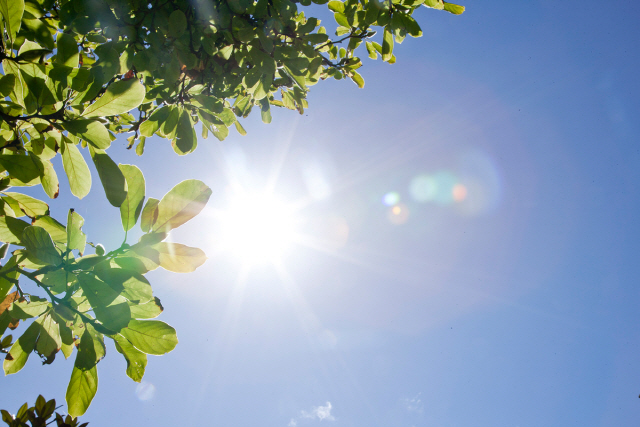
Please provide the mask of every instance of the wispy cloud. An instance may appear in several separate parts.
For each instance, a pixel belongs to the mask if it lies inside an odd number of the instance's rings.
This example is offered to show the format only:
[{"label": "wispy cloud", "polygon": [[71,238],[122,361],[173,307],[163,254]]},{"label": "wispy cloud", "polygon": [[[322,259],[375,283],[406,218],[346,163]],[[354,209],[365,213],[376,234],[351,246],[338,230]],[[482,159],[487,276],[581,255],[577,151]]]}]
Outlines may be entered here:
[{"label": "wispy cloud", "polygon": [[421,393],[419,393],[413,398],[405,398],[401,399],[401,402],[407,411],[417,413],[422,415],[424,408],[423,402],[421,400]]},{"label": "wispy cloud", "polygon": [[321,421],[324,420],[334,421],[335,419],[331,414],[332,406],[330,402],[326,402],[326,406],[319,406],[315,407],[309,412],[301,411],[302,416],[305,418],[316,418]]},{"label": "wispy cloud", "polygon": [[288,427],[297,427],[299,421],[304,420],[316,420],[321,421],[325,420],[330,421],[335,421],[335,417],[331,414],[332,406],[331,402],[327,401],[324,406],[320,405],[321,406],[314,407],[309,411],[301,410],[299,416],[295,418],[291,418]]}]

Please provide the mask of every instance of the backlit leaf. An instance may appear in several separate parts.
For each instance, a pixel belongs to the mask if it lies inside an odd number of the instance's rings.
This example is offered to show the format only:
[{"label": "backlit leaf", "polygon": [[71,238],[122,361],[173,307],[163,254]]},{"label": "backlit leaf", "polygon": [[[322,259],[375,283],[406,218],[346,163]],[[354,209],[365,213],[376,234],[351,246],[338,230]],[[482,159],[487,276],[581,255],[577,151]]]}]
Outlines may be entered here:
[{"label": "backlit leaf", "polygon": [[66,394],[66,399],[69,415],[76,417],[83,415],[90,405],[97,391],[98,383],[97,367],[95,366],[87,370],[84,370],[74,366]]},{"label": "backlit leaf", "polygon": [[107,198],[111,204],[116,207],[120,207],[126,198],[127,194],[125,187],[126,187],[126,183],[124,175],[116,163],[103,150],[90,150],[92,159],[97,170]]},{"label": "backlit leaf", "polygon": [[156,223],[158,215],[158,205],[160,201],[154,198],[149,198],[146,203],[143,209],[141,216],[141,224],[140,224],[142,231],[146,233],[150,231],[152,226]]},{"label": "backlit leaf", "polygon": [[17,244],[21,244],[21,240],[23,231],[29,224],[22,220],[6,216],[0,216],[0,241],[8,243]]},{"label": "backlit leaf", "polygon": [[124,356],[127,363],[127,368],[126,372],[129,377],[136,382],[140,382],[143,378],[147,362],[147,355],[138,350],[125,338],[119,334],[113,336],[115,344],[116,350]]},{"label": "backlit leaf", "polygon": [[120,164],[119,167],[126,181],[127,190],[125,199],[120,207],[121,218],[124,230],[127,231],[133,228],[141,213],[145,196],[145,182],[144,177],[140,169],[132,165]]},{"label": "backlit leaf", "polygon": [[125,113],[139,106],[145,97],[145,88],[138,79],[119,80],[110,85],[105,93],[82,112],[82,116],[88,118],[115,115]]},{"label": "backlit leaf", "polygon": [[67,248],[73,250],[77,250],[81,253],[84,253],[85,248],[86,244],[86,234],[81,231],[81,229],[84,223],[84,219],[78,214],[71,209],[68,214],[66,230],[67,234]]},{"label": "backlit leaf", "polygon": [[41,330],[36,347],[36,351],[44,357],[50,360],[59,351],[62,344],[62,341],[60,335],[60,329],[58,323],[54,321],[51,315],[48,314],[35,321],[41,325]]},{"label": "backlit leaf", "polygon": [[20,193],[9,192],[5,192],[1,194],[9,197],[15,201],[19,207],[22,212],[30,218],[34,218],[39,215],[45,215],[49,212],[49,207],[46,203],[27,195]]},{"label": "backlit leaf", "polygon": [[38,259],[46,264],[53,265],[59,265],[62,261],[62,257],[56,249],[51,237],[45,229],[37,226],[29,226],[24,229],[22,235],[22,241],[27,251]]},{"label": "backlit leaf", "polygon": [[129,325],[120,332],[133,346],[142,352],[149,354],[158,355],[166,354],[175,348],[178,342],[175,329],[163,322],[154,320],[134,320],[130,321]]},{"label": "backlit leaf", "polygon": [[0,12],[4,18],[7,32],[11,40],[14,40],[20,28],[25,6],[24,4],[24,0],[0,0]]},{"label": "backlit leaf", "polygon": [[61,145],[61,150],[62,154],[63,166],[69,182],[72,194],[81,199],[89,193],[91,186],[91,173],[82,155],[78,149],[73,143],[68,142]]},{"label": "backlit leaf", "polygon": [[111,139],[107,129],[101,122],[94,120],[86,120],[78,119],[80,120],[66,121],[63,126],[69,133],[87,141],[94,147],[98,149],[107,149],[111,144]]},{"label": "backlit leaf", "polygon": [[6,375],[17,373],[23,368],[30,354],[34,350],[41,328],[38,323],[33,322],[16,342],[12,346],[3,363],[3,368]]},{"label": "backlit leaf", "polygon": [[174,187],[162,198],[158,205],[158,214],[157,219],[151,228],[154,231],[168,232],[173,229],[183,224],[198,214],[205,206],[212,192],[211,189],[202,182],[194,179],[182,181]]}]

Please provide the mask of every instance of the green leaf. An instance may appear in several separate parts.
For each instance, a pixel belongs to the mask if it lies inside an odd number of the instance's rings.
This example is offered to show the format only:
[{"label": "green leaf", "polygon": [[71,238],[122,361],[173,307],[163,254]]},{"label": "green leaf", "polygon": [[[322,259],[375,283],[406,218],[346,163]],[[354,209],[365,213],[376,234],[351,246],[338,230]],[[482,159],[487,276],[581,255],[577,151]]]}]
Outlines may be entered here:
[{"label": "green leaf", "polygon": [[27,195],[20,193],[8,192],[4,192],[3,195],[7,196],[16,202],[22,212],[30,218],[34,218],[39,215],[47,215],[49,211],[49,207],[46,203]]},{"label": "green leaf", "polygon": [[59,181],[56,173],[54,168],[52,164],[49,160],[42,160],[43,168],[40,178],[42,186],[47,195],[52,199],[58,198],[59,193]]},{"label": "green leaf", "polygon": [[98,150],[90,149],[92,159],[97,170],[107,198],[113,207],[120,207],[126,198],[127,194],[126,189],[126,183],[124,175],[116,163],[102,150]]},{"label": "green leaf", "polygon": [[89,193],[91,186],[91,173],[82,155],[76,146],[70,142],[64,142],[61,146],[63,165],[66,174],[68,178],[72,194],[81,199]]},{"label": "green leaf", "polygon": [[459,15],[463,13],[465,11],[465,7],[463,6],[458,5],[450,3],[444,2],[444,10],[445,10],[453,14]]},{"label": "green leaf", "polygon": [[178,121],[176,135],[177,139],[172,142],[172,146],[175,152],[180,155],[188,154],[194,151],[197,146],[197,137],[190,114],[185,108],[181,113]]},{"label": "green leaf", "polygon": [[176,132],[181,108],[173,105],[167,107],[169,111],[166,119],[162,125],[160,132],[162,136],[163,135],[168,139],[174,139]]},{"label": "green leaf", "polygon": [[55,322],[51,315],[47,314],[36,321],[41,327],[40,335],[37,342],[36,349],[37,352],[48,360],[52,360],[56,353],[60,350],[62,343],[59,326],[57,322]]},{"label": "green leaf", "polygon": [[49,307],[49,303],[48,300],[32,296],[30,301],[16,301],[8,310],[13,318],[18,319],[25,320],[30,318],[37,317],[44,313]]},{"label": "green leaf", "polygon": [[[60,348],[65,358],[69,358],[75,347],[73,334],[69,326],[66,325],[65,319],[56,312],[53,315],[55,321],[58,323],[61,341]],[[58,305],[55,309],[59,309],[63,306]]]},{"label": "green leaf", "polygon": [[234,124],[236,128],[236,129],[240,135],[245,136],[246,136],[247,132],[246,131],[240,123],[239,121],[236,121]]},{"label": "green leaf", "polygon": [[22,241],[27,251],[36,258],[46,264],[53,265],[59,265],[62,261],[62,257],[57,250],[50,235],[44,228],[36,226],[28,226],[23,230],[22,237]]},{"label": "green leaf", "polygon": [[125,113],[139,106],[145,98],[145,88],[138,79],[133,78],[131,79],[118,81],[110,85],[105,93],[86,109],[81,115],[87,118],[109,116]]},{"label": "green leaf", "polygon": [[112,303],[106,306],[95,306],[93,309],[97,319],[107,328],[112,331],[117,332],[126,327],[131,319],[131,314],[129,306],[126,299],[122,296],[118,296]]},{"label": "green leaf", "polygon": [[97,331],[90,323],[84,323],[84,330],[82,333],[78,347],[78,351],[75,363],[75,367],[87,370],[95,366],[106,354],[106,348],[104,342],[103,335]]},{"label": "green leaf", "polygon": [[141,256],[146,258],[155,264],[160,266],[167,270],[178,273],[187,273],[192,272],[204,263],[207,258],[204,252],[200,249],[176,243],[166,242],[161,242],[154,245],[145,247],[131,247],[135,252]]},{"label": "green leaf", "polygon": [[57,54],[55,59],[56,63],[69,67],[76,68],[79,64],[79,54],[78,45],[75,39],[72,35],[64,33],[59,33],[57,36]]},{"label": "green leaf", "polygon": [[131,317],[135,319],[149,319],[154,318],[160,315],[164,309],[157,297],[154,297],[154,299],[146,303],[142,304],[136,304],[132,303],[130,306],[131,313]]},{"label": "green leaf", "polygon": [[142,231],[146,233],[150,231],[152,226],[156,223],[158,216],[158,208],[159,200],[154,198],[149,198],[146,203],[142,212],[141,217],[141,224],[140,224]]},{"label": "green leaf", "polygon": [[427,7],[433,8],[435,9],[442,10],[444,9],[444,5],[442,0],[425,0],[423,4]]},{"label": "green leaf", "polygon": [[327,5],[330,10],[334,12],[344,13],[345,9],[345,6],[343,2],[335,0],[331,0],[333,1],[329,1],[328,5]]},{"label": "green leaf", "polygon": [[14,91],[14,87],[15,85],[16,79],[15,75],[11,74],[7,74],[0,78],[0,97],[4,98],[5,97],[9,96],[10,93]]},{"label": "green leaf", "polygon": [[78,119],[80,120],[67,121],[61,126],[71,134],[85,140],[94,147],[100,149],[107,149],[111,144],[111,140],[110,135],[106,127],[98,121],[94,120],[86,120]]},{"label": "green leaf", "polygon": [[360,74],[355,71],[351,71],[350,76],[351,79],[357,84],[359,88],[364,88],[365,83],[364,80]]},{"label": "green leaf", "polygon": [[84,295],[93,307],[101,306],[105,307],[113,303],[117,298],[120,292],[114,289],[106,283],[89,273],[81,273],[77,275],[79,284],[83,291]]},{"label": "green leaf", "polygon": [[5,21],[6,29],[10,39],[14,40],[20,28],[25,6],[24,4],[24,0],[0,0],[0,11]]},{"label": "green leaf", "polygon": [[17,154],[13,155],[5,154],[0,154],[0,163],[9,173],[11,178],[15,178],[17,180],[23,185],[34,185],[39,182],[40,170],[30,156],[21,155]]},{"label": "green leaf", "polygon": [[383,38],[382,51],[382,57],[383,61],[387,62],[391,60],[393,53],[394,42],[393,37],[393,33],[391,28],[388,24],[384,30]]},{"label": "green leaf", "polygon": [[138,303],[145,303],[149,301],[153,298],[151,286],[144,276],[135,272],[119,268],[106,268],[96,272],[99,278],[108,284],[111,288],[130,301]]},{"label": "green leaf", "polygon": [[16,342],[12,346],[3,363],[3,368],[6,375],[17,373],[23,368],[30,354],[34,349],[41,329],[40,325],[35,322],[33,322]]},{"label": "green leaf", "polygon": [[125,338],[121,334],[117,334],[112,337],[115,343],[116,350],[124,356],[127,363],[127,367],[126,372],[129,377],[136,382],[140,382],[143,378],[147,362],[147,355],[138,350]]},{"label": "green leaf", "polygon": [[148,119],[143,122],[140,126],[139,130],[141,135],[146,137],[150,137],[159,129],[161,124],[165,122],[171,110],[169,107],[160,107],[151,114]]},{"label": "green leaf", "polygon": [[81,231],[81,229],[84,223],[84,219],[72,209],[69,210],[66,229],[67,237],[67,248],[71,250],[78,250],[81,254],[84,253],[86,242],[86,234]]},{"label": "green leaf", "polygon": [[178,38],[184,33],[187,28],[187,22],[185,14],[179,10],[174,10],[169,17],[169,35],[174,38]]},{"label": "green leaf", "polygon": [[129,325],[120,332],[134,347],[144,353],[156,355],[163,355],[173,350],[178,342],[175,329],[163,322],[155,320],[136,320],[134,319],[130,321]]},{"label": "green leaf", "polygon": [[23,230],[30,225],[22,220],[6,216],[0,216],[0,241],[8,243],[21,245]]},{"label": "green leaf", "polygon": [[150,230],[154,231],[167,232],[185,223],[195,216],[203,209],[212,193],[211,189],[202,182],[194,179],[182,181],[174,187],[162,198],[158,205],[158,210],[157,219]]},{"label": "green leaf", "polygon": [[97,367],[95,366],[87,370],[84,370],[74,366],[66,394],[66,399],[69,415],[76,417],[83,415],[90,405],[97,391],[98,383]]},{"label": "green leaf", "polygon": [[65,227],[60,223],[56,220],[50,216],[40,216],[32,222],[32,225],[41,227],[47,231],[51,237],[54,242],[59,243],[66,244],[67,240],[67,235]]},{"label": "green leaf", "polygon": [[13,91],[9,95],[12,101],[23,107],[25,106],[24,98],[27,96],[26,89],[26,84],[23,77],[18,64],[13,61],[3,60],[2,65],[5,75],[11,75],[15,77],[15,82]]},{"label": "green leaf", "polygon": [[142,172],[136,166],[124,164],[120,164],[119,167],[125,179],[127,188],[126,197],[120,207],[120,213],[124,231],[129,231],[136,223],[141,213],[145,196],[145,181]]}]

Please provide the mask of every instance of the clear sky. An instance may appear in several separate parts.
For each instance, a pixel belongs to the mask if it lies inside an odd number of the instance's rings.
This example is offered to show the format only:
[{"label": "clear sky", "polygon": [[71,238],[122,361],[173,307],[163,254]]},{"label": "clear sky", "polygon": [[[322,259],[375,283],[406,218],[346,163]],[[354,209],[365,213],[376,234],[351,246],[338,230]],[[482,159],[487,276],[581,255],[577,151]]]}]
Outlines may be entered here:
[{"label": "clear sky", "polygon": [[[125,376],[125,362],[112,347],[98,367],[100,382],[97,396],[83,420],[94,427],[198,425],[244,427],[443,427],[636,426],[640,424],[639,228],[640,130],[639,30],[640,4],[630,1],[465,1],[466,14],[457,16],[424,9],[418,15],[425,36],[396,45],[397,64],[390,65],[365,59],[363,91],[350,81],[324,82],[312,88],[309,108],[302,117],[289,110],[275,112],[272,125],[261,124],[257,113],[245,121],[248,136],[231,135],[223,144],[212,138],[200,142],[196,153],[179,159],[165,140],[149,140],[143,158],[125,150],[124,137],[108,151],[118,162],[139,164],[147,179],[147,195],[159,198],[180,180],[198,177],[213,188],[213,196],[204,214],[172,233],[173,240],[205,249],[210,260],[194,274],[180,275],[158,270],[148,276],[166,310],[160,318],[177,328],[180,344],[170,355],[150,358],[144,382],[140,387]],[[295,241],[282,249],[258,242],[233,250],[224,242],[232,225],[224,220],[239,189],[258,193],[267,186],[280,200],[294,204]],[[34,356],[21,373],[2,379],[2,407],[15,408],[41,393],[62,401],[73,362],[60,360],[43,368]],[[88,238],[114,248],[122,239],[118,210],[108,205],[94,170],[94,191],[82,201],[73,198],[64,182],[61,197],[51,204],[52,215],[63,219],[71,206],[87,219]],[[239,216],[268,211],[267,206],[256,203]],[[271,234],[283,234],[276,221]]]}]

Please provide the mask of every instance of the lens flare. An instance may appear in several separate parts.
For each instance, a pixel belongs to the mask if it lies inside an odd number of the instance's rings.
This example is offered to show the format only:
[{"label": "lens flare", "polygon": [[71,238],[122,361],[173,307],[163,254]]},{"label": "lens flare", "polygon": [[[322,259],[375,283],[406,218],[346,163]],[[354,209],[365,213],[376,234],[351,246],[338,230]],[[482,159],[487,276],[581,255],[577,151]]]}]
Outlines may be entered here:
[{"label": "lens flare", "polygon": [[466,199],[467,195],[467,189],[465,185],[461,184],[456,184],[453,188],[452,193],[454,201],[459,202],[461,202]]},{"label": "lens flare", "polygon": [[396,192],[387,192],[383,197],[383,203],[387,206],[393,206],[399,203],[400,199],[400,195]]},{"label": "lens flare", "polygon": [[399,204],[394,206],[389,210],[388,217],[391,223],[396,225],[400,225],[406,223],[409,217],[409,208],[403,204]]}]

